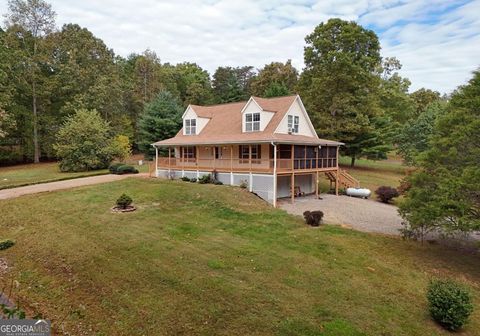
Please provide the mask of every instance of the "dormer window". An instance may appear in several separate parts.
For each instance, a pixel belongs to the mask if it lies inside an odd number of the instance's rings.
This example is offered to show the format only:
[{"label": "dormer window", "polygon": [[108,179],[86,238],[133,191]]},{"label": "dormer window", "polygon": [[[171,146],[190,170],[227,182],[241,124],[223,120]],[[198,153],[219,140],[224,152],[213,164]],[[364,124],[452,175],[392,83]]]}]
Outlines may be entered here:
[{"label": "dormer window", "polygon": [[246,113],[245,116],[245,128],[246,132],[259,131],[260,129],[260,113]]},{"label": "dormer window", "polygon": [[298,133],[299,131],[299,116],[288,115],[288,132],[291,133]]},{"label": "dormer window", "polygon": [[185,122],[185,135],[195,135],[196,133],[196,119],[185,119],[184,124]]}]

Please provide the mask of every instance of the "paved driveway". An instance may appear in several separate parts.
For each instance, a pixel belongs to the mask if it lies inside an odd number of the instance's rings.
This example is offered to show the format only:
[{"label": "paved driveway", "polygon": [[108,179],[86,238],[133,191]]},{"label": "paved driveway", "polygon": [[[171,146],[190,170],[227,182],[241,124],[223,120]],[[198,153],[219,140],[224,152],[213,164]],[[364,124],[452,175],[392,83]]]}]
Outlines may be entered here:
[{"label": "paved driveway", "polygon": [[80,178],[73,179],[39,184],[9,189],[0,190],[0,199],[6,199],[18,197],[23,195],[39,193],[72,188],[77,187],[97,184],[115,181],[118,180],[133,176],[138,177],[145,177],[149,174],[122,175],[118,175],[108,174],[109,175],[104,175]]},{"label": "paved driveway", "polygon": [[399,230],[401,227],[402,218],[398,215],[396,206],[381,203],[376,201],[350,197],[346,196],[338,196],[326,194],[321,196],[321,200],[313,197],[295,198],[295,204],[291,204],[289,201],[283,200],[279,203],[280,208],[284,209],[289,213],[302,216],[304,211],[320,210],[324,212],[324,222],[331,224],[345,225],[361,231],[399,235]]}]

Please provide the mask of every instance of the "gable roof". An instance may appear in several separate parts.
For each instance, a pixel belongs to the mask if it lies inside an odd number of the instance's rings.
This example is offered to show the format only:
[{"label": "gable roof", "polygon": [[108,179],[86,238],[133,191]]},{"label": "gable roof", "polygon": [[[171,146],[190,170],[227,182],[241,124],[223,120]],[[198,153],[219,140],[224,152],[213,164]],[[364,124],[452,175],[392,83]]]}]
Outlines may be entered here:
[{"label": "gable roof", "polygon": [[246,101],[208,106],[190,105],[197,116],[210,119],[200,133],[196,135],[183,135],[183,128],[179,131],[175,137],[157,142],[152,145],[157,146],[194,145],[231,144],[254,143],[270,142],[281,143],[323,145],[340,145],[343,143],[308,136],[274,133],[283,118],[297,98],[297,95],[269,98],[251,97],[264,111],[275,113],[270,121],[263,131],[253,132],[242,132],[242,112],[244,108],[250,100]]}]

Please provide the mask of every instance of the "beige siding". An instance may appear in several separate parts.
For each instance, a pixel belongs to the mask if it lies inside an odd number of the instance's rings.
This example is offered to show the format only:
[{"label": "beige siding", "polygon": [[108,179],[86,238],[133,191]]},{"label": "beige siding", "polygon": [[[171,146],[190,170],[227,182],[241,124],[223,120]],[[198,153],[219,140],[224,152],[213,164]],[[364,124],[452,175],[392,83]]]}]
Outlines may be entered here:
[{"label": "beige siding", "polygon": [[260,131],[264,131],[268,124],[271,120],[274,114],[275,113],[271,112],[263,111],[256,102],[253,99],[249,101],[249,102],[245,107],[243,112],[242,119],[242,132],[246,132],[245,123],[245,113],[260,113]]},{"label": "beige siding", "polygon": [[[250,164],[246,162],[244,163],[239,160],[239,145],[223,145],[224,146],[219,146],[221,151],[220,158],[214,160],[214,153],[213,146],[197,146],[197,156],[198,166],[210,168],[212,169],[217,168],[230,169],[231,165],[234,169],[249,170]],[[269,144],[261,144],[261,158],[258,163],[252,163],[252,170],[259,169],[268,169],[270,166],[270,161]],[[175,149],[175,156],[178,160],[178,164],[188,167],[193,167],[197,166],[196,162],[191,162],[185,161],[182,165],[180,146]]]},{"label": "beige siding", "polygon": [[288,115],[297,116],[299,117],[299,130],[298,135],[316,137],[316,135],[312,129],[308,117],[302,108],[299,99],[297,98],[292,105],[279,124],[275,132],[275,133],[288,134]]}]

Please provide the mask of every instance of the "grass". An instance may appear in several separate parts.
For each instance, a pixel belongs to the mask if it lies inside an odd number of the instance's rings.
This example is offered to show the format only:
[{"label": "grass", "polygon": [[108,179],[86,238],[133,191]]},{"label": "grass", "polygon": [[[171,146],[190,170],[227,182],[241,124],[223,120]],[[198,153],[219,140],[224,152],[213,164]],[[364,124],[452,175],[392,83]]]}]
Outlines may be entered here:
[{"label": "grass", "polygon": [[[369,188],[372,192],[372,198],[376,199],[375,190],[382,186],[389,186],[397,188],[408,170],[412,168],[403,165],[401,160],[398,156],[390,155],[388,160],[375,161],[364,159],[357,159],[354,168],[350,167],[350,157],[340,157],[339,162],[342,168],[346,170],[351,175],[360,181],[360,186],[363,188]],[[327,179],[322,179],[320,182],[320,190],[323,192],[328,192],[329,188],[329,183]],[[393,200],[393,203],[397,203],[402,197]]]},{"label": "grass", "polygon": [[[0,238],[15,239],[16,245],[0,253],[13,267],[8,275],[0,278],[0,288],[15,278],[20,284],[14,295],[31,316],[39,313],[52,321],[57,333],[80,335],[321,335],[325,336],[360,335],[450,335],[430,320],[426,309],[425,290],[431,278],[446,277],[457,279],[471,288],[477,308],[462,335],[480,335],[480,260],[478,256],[463,254],[434,245],[422,245],[391,237],[367,234],[332,226],[313,228],[305,226],[301,219],[272,208],[247,191],[227,186],[201,185],[176,181],[131,178],[106,184],[0,201]],[[109,212],[115,199],[124,192],[131,196],[138,208],[137,212],[121,214]]]},{"label": "grass", "polygon": [[[17,187],[42,183],[72,179],[90,176],[109,174],[107,169],[76,173],[62,172],[60,171],[56,162],[49,162],[51,163],[28,164],[18,165],[7,167],[0,167],[0,190]],[[135,166],[142,172],[148,172],[148,165],[144,165],[142,166]]]}]

